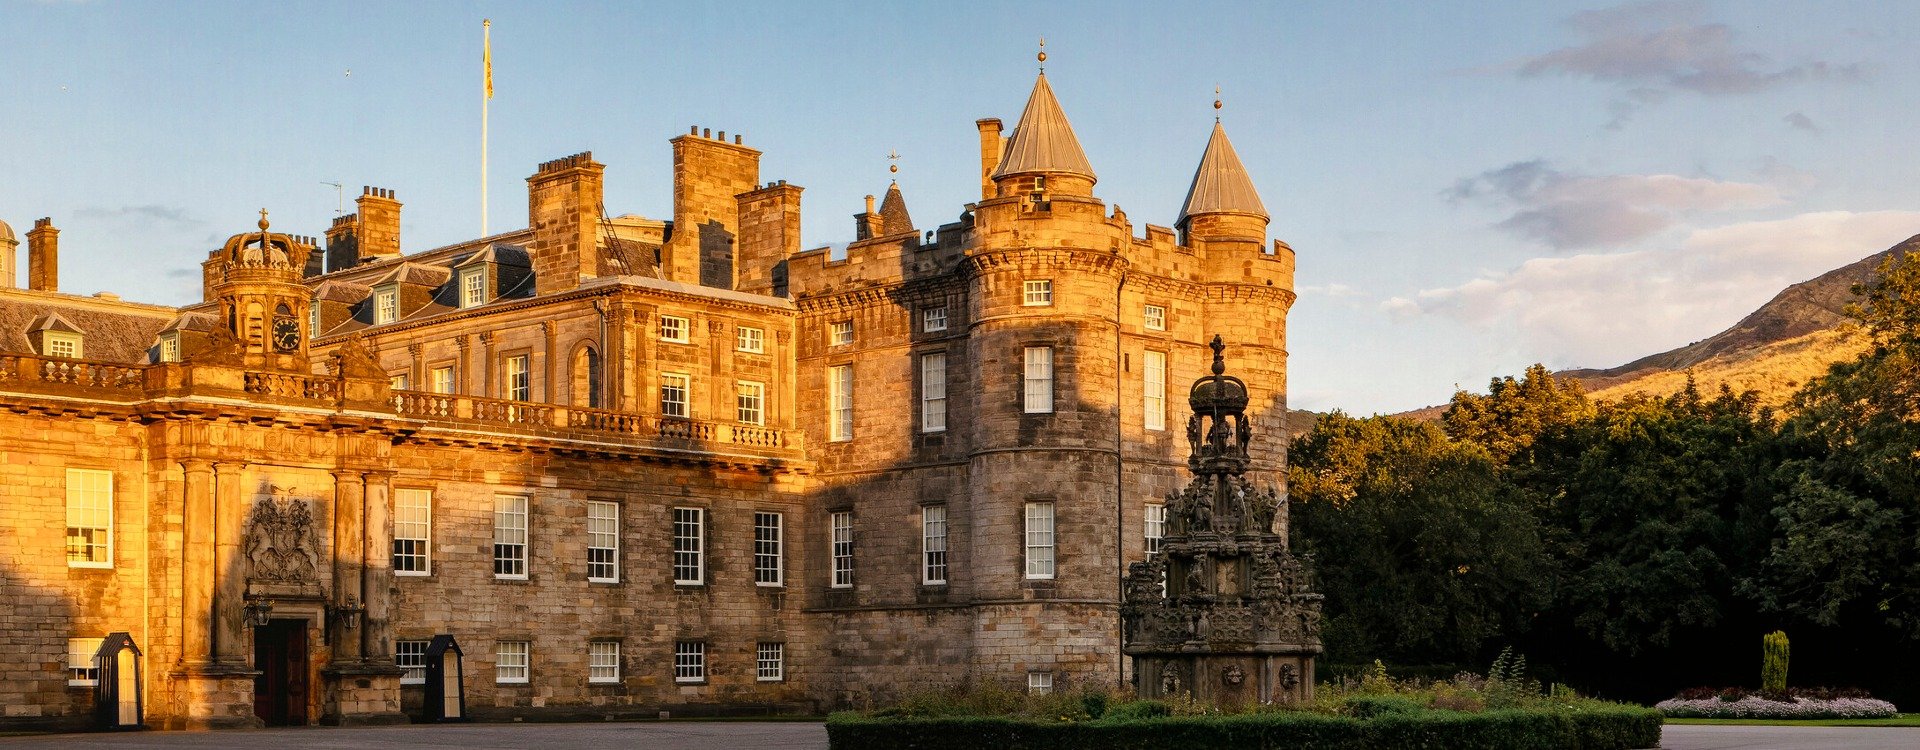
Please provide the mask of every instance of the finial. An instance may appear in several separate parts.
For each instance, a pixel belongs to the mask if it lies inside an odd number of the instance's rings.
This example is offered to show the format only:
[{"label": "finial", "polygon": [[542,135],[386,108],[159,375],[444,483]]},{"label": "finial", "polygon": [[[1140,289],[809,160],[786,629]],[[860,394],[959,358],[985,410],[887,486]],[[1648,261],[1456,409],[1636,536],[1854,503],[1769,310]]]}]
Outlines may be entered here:
[{"label": "finial", "polygon": [[268,213],[267,209],[263,208],[259,212],[261,217],[257,224],[258,228],[264,233],[269,229]]},{"label": "finial", "polygon": [[1039,69],[1041,74],[1044,75],[1044,64],[1047,59],[1047,55],[1045,49],[1045,41],[1043,35],[1039,40],[1039,51],[1037,55],[1037,59],[1040,64]]},{"label": "finial", "polygon": [[896,150],[890,150],[888,158],[892,162],[889,166],[889,172],[896,175],[899,171],[898,161],[900,157]]},{"label": "finial", "polygon": [[490,28],[490,19],[483,19],[483,28]]},{"label": "finial", "polygon": [[1225,347],[1224,341],[1220,335],[1216,333],[1209,345],[1214,354],[1211,370],[1214,375],[1223,375],[1225,368],[1223,356],[1223,351]]},{"label": "finial", "polygon": [[1220,121],[1219,111],[1223,108],[1223,102],[1220,97],[1221,93],[1220,87],[1216,85],[1215,90],[1216,98],[1213,103],[1213,107],[1216,111],[1216,124]]}]

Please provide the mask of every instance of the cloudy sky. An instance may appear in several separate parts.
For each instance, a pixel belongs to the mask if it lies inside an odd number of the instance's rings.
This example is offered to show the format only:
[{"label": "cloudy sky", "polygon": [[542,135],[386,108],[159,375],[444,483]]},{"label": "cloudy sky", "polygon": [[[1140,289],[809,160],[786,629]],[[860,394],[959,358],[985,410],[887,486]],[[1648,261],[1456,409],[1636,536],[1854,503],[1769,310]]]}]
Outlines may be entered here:
[{"label": "cloudy sky", "polygon": [[1431,404],[1537,361],[1553,367],[1608,366],[1715,334],[1782,288],[1920,233],[1920,154],[1914,147],[1920,80],[1920,5],[1901,2],[1408,3],[1076,4],[1047,1],[836,5],[734,2],[514,4],[0,2],[0,218],[22,229],[43,215],[62,227],[62,289],[179,305],[198,297],[197,260],[227,235],[249,229],[264,204],[278,229],[320,235],[336,208],[333,183],[390,187],[405,204],[404,245],[417,252],[479,234],[479,20],[493,18],[495,66],[490,184],[492,228],[525,225],[524,179],[538,162],[589,148],[607,165],[610,211],[670,215],[669,139],[694,124],[739,134],[764,153],[761,177],[803,184],[806,246],[846,242],[864,195],[885,189],[889,151],[902,154],[900,180],[920,225],[952,221],[976,194],[975,118],[1015,119],[1032,83],[1035,38],[1047,37],[1050,78],[1101,180],[1095,192],[1141,223],[1171,224],[1211,125],[1214,85],[1224,90],[1226,126],[1274,218],[1271,230],[1298,252],[1300,299],[1291,318],[1292,403],[1303,408],[1390,412]]}]

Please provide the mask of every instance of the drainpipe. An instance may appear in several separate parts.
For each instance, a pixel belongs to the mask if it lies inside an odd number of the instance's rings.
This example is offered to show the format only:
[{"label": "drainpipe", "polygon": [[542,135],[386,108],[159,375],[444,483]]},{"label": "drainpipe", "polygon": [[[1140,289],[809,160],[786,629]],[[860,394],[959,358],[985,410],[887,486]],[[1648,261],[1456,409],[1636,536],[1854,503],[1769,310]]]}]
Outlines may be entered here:
[{"label": "drainpipe", "polygon": [[1124,359],[1123,342],[1123,292],[1128,276],[1126,271],[1122,271],[1116,291],[1115,311],[1116,360],[1115,377],[1115,434],[1116,511],[1116,643],[1123,647],[1117,650],[1117,679],[1119,689],[1127,687],[1126,670],[1126,656],[1124,652],[1124,619],[1119,614],[1119,607],[1123,604],[1126,572],[1124,546],[1126,537],[1124,505],[1124,447],[1123,390],[1125,375],[1121,365]]}]

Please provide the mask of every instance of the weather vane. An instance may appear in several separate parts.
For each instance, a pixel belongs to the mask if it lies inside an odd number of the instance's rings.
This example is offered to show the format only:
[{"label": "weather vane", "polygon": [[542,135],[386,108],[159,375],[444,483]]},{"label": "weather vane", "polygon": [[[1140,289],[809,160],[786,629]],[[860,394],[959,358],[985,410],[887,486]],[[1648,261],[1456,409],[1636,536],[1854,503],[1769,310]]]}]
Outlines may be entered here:
[{"label": "weather vane", "polygon": [[1221,90],[1220,86],[1216,85],[1215,90],[1216,98],[1213,103],[1213,107],[1216,111],[1216,123],[1220,122],[1220,117],[1219,113],[1223,106],[1223,102],[1221,98]]},{"label": "weather vane", "polygon": [[1044,74],[1045,63],[1047,56],[1045,49],[1045,41],[1043,35],[1039,40],[1039,51],[1037,55],[1037,59],[1039,63],[1039,70],[1041,74]]},{"label": "weather vane", "polygon": [[889,166],[889,172],[896,175],[899,171],[898,161],[900,157],[896,150],[890,150],[888,158],[892,163]]}]

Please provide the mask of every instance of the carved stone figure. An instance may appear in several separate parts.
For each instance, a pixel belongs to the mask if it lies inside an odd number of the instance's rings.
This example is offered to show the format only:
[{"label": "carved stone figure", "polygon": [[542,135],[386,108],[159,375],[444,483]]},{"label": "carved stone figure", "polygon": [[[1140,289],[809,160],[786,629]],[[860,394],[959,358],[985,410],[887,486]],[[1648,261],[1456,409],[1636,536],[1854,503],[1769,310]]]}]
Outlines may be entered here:
[{"label": "carved stone figure", "polygon": [[1239,666],[1230,664],[1223,669],[1221,673],[1222,682],[1229,686],[1237,686],[1241,684],[1245,681],[1245,673]]},{"label": "carved stone figure", "polygon": [[271,495],[260,497],[255,503],[250,515],[246,547],[252,578],[265,581],[291,583],[316,583],[316,554],[310,503],[305,499],[290,496],[293,488],[274,487]]}]

